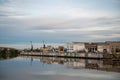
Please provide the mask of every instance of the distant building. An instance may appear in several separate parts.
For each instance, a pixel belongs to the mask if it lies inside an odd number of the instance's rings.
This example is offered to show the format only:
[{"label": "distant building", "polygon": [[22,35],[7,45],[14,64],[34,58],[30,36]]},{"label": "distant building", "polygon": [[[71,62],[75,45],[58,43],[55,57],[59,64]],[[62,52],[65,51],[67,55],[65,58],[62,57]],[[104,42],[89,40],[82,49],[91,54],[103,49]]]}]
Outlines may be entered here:
[{"label": "distant building", "polygon": [[71,42],[73,43],[68,43],[65,45],[65,49],[66,48],[68,52],[78,52],[85,51],[85,47],[84,42]]},{"label": "distant building", "polygon": [[64,51],[64,47],[63,46],[53,45],[49,45],[45,47],[46,48],[42,47],[40,49],[40,51],[43,52],[47,53],[52,52],[56,52],[63,53]]},{"label": "distant building", "polygon": [[59,46],[58,49],[59,54],[60,53],[64,53],[64,47],[63,46]]},{"label": "distant building", "polygon": [[73,43],[66,43],[64,46],[65,49],[67,49],[67,52],[73,52]]},{"label": "distant building", "polygon": [[85,43],[85,48],[86,52],[96,52],[97,50],[97,43]]},{"label": "distant building", "polygon": [[109,45],[108,44],[103,42],[99,42],[98,44],[97,42],[97,51],[101,53],[109,53],[110,52]]},{"label": "distant building", "polygon": [[65,44],[65,49],[67,49],[67,52],[94,52],[107,53],[111,54],[114,53],[119,54],[120,52],[120,41],[108,41],[104,42],[94,42],[90,43],[86,42],[74,42]]},{"label": "distant building", "polygon": [[113,53],[118,54],[120,53],[120,42],[118,41],[107,41],[105,42],[98,42],[96,43],[97,47],[97,51],[102,53],[106,53],[113,54]]},{"label": "distant building", "polygon": [[109,49],[110,51],[109,50],[110,54],[117,53],[115,54],[120,54],[120,41],[106,41],[106,45],[107,43],[109,45]]}]

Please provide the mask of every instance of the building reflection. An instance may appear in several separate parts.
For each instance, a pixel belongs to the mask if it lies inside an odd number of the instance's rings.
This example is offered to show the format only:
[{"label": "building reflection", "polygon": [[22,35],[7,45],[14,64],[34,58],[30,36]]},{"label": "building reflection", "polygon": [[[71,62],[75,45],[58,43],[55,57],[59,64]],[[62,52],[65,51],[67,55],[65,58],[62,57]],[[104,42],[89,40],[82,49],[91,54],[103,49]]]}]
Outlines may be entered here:
[{"label": "building reflection", "polygon": [[40,61],[48,64],[64,64],[64,60],[66,60],[64,58],[60,58],[50,57],[40,57]]},{"label": "building reflection", "polygon": [[40,61],[43,62],[50,64],[62,64],[67,67],[70,68],[78,69],[82,68],[91,69],[101,70],[110,71],[120,72],[120,61],[115,61],[104,59],[106,60],[99,60],[85,59],[70,58],[62,58],[48,57],[40,57]]},{"label": "building reflection", "polygon": [[32,61],[31,59],[32,63],[35,57],[35,59],[40,59],[40,63],[41,62],[49,64],[59,64],[63,65],[68,68],[79,69],[89,69],[100,70],[107,71],[120,72],[120,61],[113,61],[109,59],[101,60],[88,59],[84,59],[72,58],[65,58],[51,57],[38,57],[32,56]]}]

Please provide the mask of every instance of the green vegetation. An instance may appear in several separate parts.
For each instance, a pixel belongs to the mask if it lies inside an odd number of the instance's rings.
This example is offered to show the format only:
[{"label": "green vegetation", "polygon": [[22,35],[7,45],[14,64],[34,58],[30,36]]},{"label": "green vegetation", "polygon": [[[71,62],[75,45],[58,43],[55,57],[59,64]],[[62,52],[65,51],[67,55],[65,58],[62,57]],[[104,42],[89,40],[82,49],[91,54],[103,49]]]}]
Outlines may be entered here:
[{"label": "green vegetation", "polygon": [[0,59],[4,59],[16,57],[18,56],[19,52],[18,50],[11,48],[0,48]]}]

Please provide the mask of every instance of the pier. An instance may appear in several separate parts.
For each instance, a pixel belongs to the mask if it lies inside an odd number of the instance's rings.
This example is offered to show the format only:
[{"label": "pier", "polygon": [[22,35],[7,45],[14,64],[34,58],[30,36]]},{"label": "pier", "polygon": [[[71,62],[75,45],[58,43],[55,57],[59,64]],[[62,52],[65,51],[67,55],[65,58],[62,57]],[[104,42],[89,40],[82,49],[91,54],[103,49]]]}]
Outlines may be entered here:
[{"label": "pier", "polygon": [[21,52],[20,55],[23,56],[37,56],[50,57],[57,57],[70,58],[76,58],[89,59],[111,59],[111,57],[104,57],[103,54],[93,53],[49,53],[35,52]]}]

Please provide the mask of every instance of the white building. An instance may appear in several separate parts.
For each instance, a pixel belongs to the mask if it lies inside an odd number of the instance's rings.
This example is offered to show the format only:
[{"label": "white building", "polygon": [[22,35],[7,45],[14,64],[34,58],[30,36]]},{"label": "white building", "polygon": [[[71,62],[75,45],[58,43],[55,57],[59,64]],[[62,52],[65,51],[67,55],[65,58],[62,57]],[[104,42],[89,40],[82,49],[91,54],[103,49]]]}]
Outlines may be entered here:
[{"label": "white building", "polygon": [[97,43],[97,51],[102,53],[105,52],[109,53],[110,52],[109,45],[103,42],[99,43]]},{"label": "white building", "polygon": [[82,42],[74,42],[70,43],[67,43],[65,46],[66,49],[67,47],[68,52],[74,52],[85,51],[85,44]]},{"label": "white building", "polygon": [[73,43],[66,43],[64,46],[64,48],[68,49],[67,50],[67,52],[74,52],[73,49]]}]

